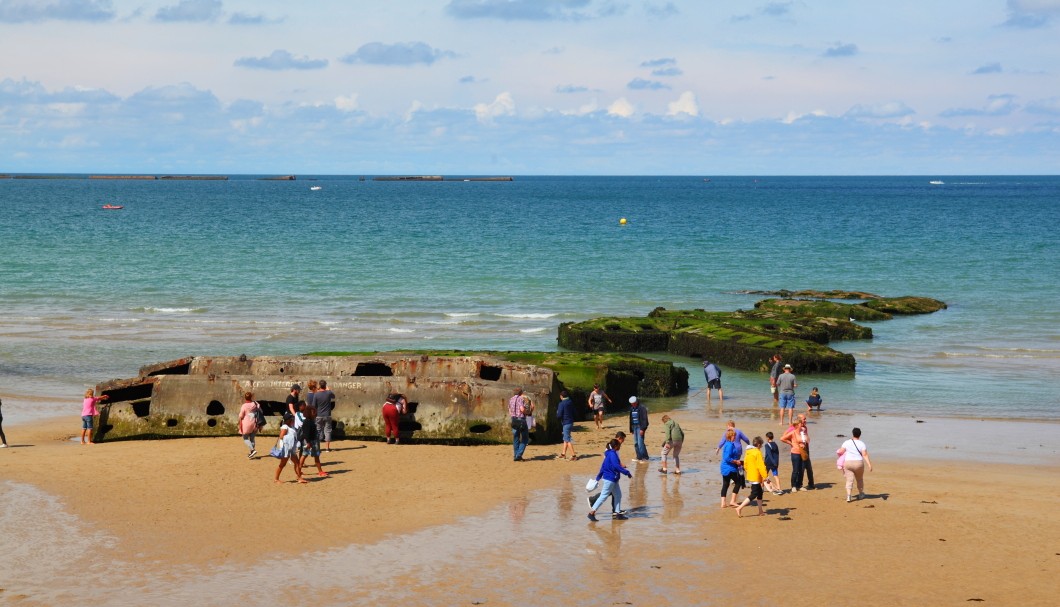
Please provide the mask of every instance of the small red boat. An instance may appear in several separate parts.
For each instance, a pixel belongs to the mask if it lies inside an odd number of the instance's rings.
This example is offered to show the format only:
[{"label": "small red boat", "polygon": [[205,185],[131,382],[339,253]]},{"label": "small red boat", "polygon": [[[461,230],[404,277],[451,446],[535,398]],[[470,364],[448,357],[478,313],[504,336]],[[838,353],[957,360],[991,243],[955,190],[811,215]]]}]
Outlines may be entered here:
[{"label": "small red boat", "polygon": [[119,210],[125,208],[123,207],[125,206],[121,205],[106,204],[102,206],[102,209],[107,210]]}]

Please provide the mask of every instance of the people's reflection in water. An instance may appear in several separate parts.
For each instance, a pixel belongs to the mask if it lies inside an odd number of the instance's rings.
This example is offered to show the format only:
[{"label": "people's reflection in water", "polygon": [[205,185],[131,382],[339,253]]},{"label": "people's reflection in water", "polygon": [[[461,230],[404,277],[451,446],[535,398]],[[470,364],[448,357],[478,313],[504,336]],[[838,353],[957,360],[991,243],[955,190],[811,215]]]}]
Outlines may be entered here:
[{"label": "people's reflection in water", "polygon": [[649,461],[647,465],[639,465],[632,471],[634,472],[630,483],[629,497],[627,501],[628,505],[628,509],[631,513],[636,512],[644,508],[647,504],[646,480],[647,474],[646,470],[650,464]]},{"label": "people's reflection in water", "polygon": [[568,478],[568,481],[562,484],[560,491],[557,492],[557,503],[556,505],[558,514],[562,517],[571,515],[576,501],[583,501],[575,495],[572,483]]},{"label": "people's reflection in water", "polygon": [[628,569],[628,555],[621,555],[621,535],[624,527],[629,521],[616,520],[587,525],[592,532],[592,539],[588,544],[587,551],[594,554],[599,561],[596,570],[604,574],[614,574],[609,584],[614,589],[623,587]]},{"label": "people's reflection in water", "polygon": [[660,477],[662,481],[662,502],[663,506],[662,517],[664,521],[668,521],[679,518],[683,507],[683,499],[680,492],[681,479],[681,475],[664,475]]},{"label": "people's reflection in water", "polygon": [[519,525],[523,522],[528,504],[528,500],[525,498],[519,498],[508,502],[508,512],[510,521],[515,525]]}]

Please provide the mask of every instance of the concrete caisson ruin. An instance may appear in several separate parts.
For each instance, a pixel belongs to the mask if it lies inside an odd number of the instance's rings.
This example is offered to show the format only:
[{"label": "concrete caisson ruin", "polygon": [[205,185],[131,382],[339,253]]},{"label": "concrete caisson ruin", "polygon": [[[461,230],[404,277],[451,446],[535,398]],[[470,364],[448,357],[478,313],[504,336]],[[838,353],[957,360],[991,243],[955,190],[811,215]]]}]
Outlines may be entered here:
[{"label": "concrete caisson ruin", "polygon": [[291,385],[300,384],[304,400],[306,381],[324,379],[337,398],[333,417],[338,435],[350,438],[378,438],[383,435],[382,404],[390,393],[404,393],[409,403],[408,412],[400,419],[401,438],[441,440],[459,442],[511,442],[511,432],[506,403],[518,386],[536,404],[537,440],[554,443],[560,436],[555,414],[560,386],[552,369],[485,356],[441,356],[389,353],[358,356],[323,356],[191,357],[142,367],[137,378],[112,380],[97,385],[97,393],[108,395],[108,403],[100,415],[96,439],[237,435],[238,416],[244,392],[251,391],[266,413],[268,424],[263,434],[277,434]]}]

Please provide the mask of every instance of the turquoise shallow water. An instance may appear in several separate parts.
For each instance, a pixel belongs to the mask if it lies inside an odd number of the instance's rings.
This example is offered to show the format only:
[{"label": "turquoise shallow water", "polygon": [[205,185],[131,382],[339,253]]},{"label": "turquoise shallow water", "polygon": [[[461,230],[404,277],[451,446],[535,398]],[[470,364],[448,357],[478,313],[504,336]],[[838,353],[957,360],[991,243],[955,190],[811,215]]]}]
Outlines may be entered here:
[{"label": "turquoise shallow water", "polygon": [[[51,412],[52,400],[76,401],[82,387],[111,377],[132,376],[140,365],[191,354],[298,353],[315,350],[425,348],[554,349],[557,323],[605,314],[643,314],[655,307],[749,308],[758,297],[738,293],[745,289],[837,288],[937,297],[951,304],[946,312],[874,323],[875,340],[836,344],[859,359],[856,377],[801,376],[801,386],[820,385],[828,408],[922,414],[1053,419],[1059,400],[1054,384],[1060,366],[1059,247],[1053,228],[1060,211],[1060,177],[916,177],[682,178],[517,177],[514,182],[397,183],[328,176],[282,183],[238,176],[226,181],[0,180],[0,388],[7,412]],[[730,407],[758,407],[768,404],[764,375],[727,370],[724,379]],[[682,361],[692,369],[693,392],[703,385],[697,361]],[[104,203],[124,204],[122,211],[102,211]]]}]

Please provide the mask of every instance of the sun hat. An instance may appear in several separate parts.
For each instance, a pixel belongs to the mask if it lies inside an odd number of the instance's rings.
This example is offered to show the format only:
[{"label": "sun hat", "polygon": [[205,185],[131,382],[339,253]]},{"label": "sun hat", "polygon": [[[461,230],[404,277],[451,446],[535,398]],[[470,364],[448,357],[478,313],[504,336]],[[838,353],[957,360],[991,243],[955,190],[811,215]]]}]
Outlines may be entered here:
[{"label": "sun hat", "polygon": [[790,364],[785,364],[783,368],[788,369],[792,369],[792,365]]},{"label": "sun hat", "polygon": [[635,396],[631,396],[629,399],[629,403],[632,404],[636,403],[637,401],[637,397]]}]

